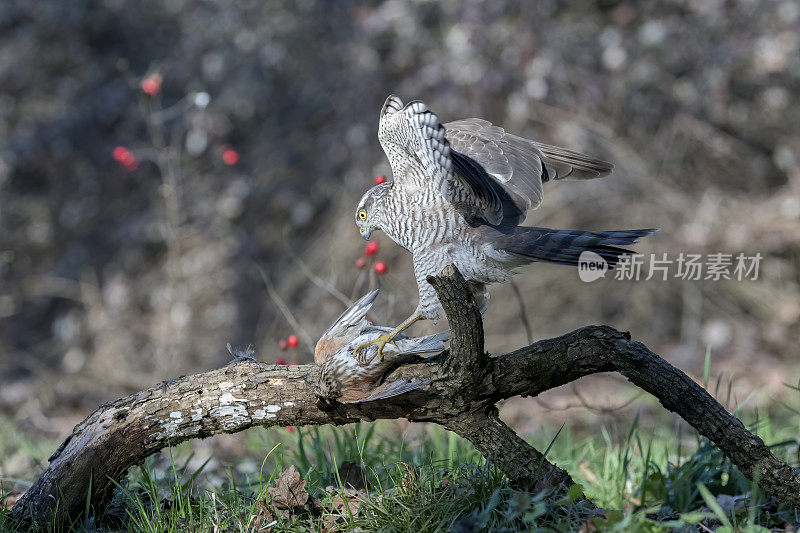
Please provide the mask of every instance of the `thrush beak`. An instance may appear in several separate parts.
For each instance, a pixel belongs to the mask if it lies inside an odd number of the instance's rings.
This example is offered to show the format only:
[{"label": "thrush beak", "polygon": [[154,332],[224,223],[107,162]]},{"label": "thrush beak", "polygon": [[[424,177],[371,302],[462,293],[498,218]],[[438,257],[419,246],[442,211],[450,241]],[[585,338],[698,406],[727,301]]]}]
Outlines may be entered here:
[{"label": "thrush beak", "polygon": [[367,229],[363,229],[360,233],[361,233],[361,235],[365,240],[369,241],[371,234],[371,230]]}]

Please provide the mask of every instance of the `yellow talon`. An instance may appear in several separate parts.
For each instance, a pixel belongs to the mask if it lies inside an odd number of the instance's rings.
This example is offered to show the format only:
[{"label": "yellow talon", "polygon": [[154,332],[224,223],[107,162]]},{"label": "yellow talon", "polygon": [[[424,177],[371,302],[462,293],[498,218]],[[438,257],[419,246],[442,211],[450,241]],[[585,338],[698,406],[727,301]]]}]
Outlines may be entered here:
[{"label": "yellow talon", "polygon": [[412,324],[422,317],[417,311],[412,315],[393,330],[371,341],[361,344],[355,348],[354,355],[357,359],[359,365],[364,366],[368,365],[374,357],[367,360],[366,355],[366,351],[370,346],[374,345],[378,346],[377,356],[379,357],[379,361],[383,362],[383,356],[382,351],[386,344],[391,343],[397,347],[393,339]]},{"label": "yellow talon", "polygon": [[395,347],[397,346],[393,339],[396,334],[390,332],[370,341],[366,342],[359,345],[355,348],[354,353],[360,365],[364,366],[370,363],[375,356],[367,360],[367,351],[370,346],[377,345],[378,347],[376,354],[380,361],[383,361],[384,357],[382,352],[386,344],[392,343]]}]

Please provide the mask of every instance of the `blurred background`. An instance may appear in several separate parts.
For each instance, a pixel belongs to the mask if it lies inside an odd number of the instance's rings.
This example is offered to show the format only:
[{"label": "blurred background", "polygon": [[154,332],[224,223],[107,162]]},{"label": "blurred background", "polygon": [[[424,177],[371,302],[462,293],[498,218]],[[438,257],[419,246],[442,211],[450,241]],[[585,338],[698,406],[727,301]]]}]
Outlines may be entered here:
[{"label": "blurred background", "polygon": [[[517,134],[598,156],[616,164],[614,175],[598,181],[547,183],[543,207],[529,214],[527,224],[580,229],[664,228],[637,246],[641,253],[762,254],[758,280],[579,281],[576,269],[540,264],[522,270],[514,284],[495,287],[486,320],[487,348],[495,354],[588,324],[606,323],[626,331],[699,380],[710,348],[712,381],[728,406],[751,394],[772,399],[800,376],[800,5],[795,1],[540,2],[420,1],[415,2],[118,0],[44,1],[4,0],[0,5],[0,424],[13,432],[55,443],[99,404],[170,378],[227,364],[226,345],[253,344],[258,360],[310,363],[310,346],[350,299],[377,285],[384,289],[373,318],[393,326],[417,305],[410,255],[377,233],[378,252],[357,266],[365,244],[354,227],[353,212],[359,198],[379,174],[392,175],[376,137],[378,113],[388,93],[425,101],[444,121],[473,116],[485,118]],[[587,431],[641,414],[651,404],[616,377],[596,377],[533,399],[507,403],[502,414],[525,435],[564,422]],[[48,443],[33,460],[0,438],[0,474],[30,477],[53,448]],[[208,440],[205,446],[236,446],[235,435]],[[300,346],[281,350],[279,342],[296,335]],[[387,266],[381,275],[373,267],[378,259]]]}]

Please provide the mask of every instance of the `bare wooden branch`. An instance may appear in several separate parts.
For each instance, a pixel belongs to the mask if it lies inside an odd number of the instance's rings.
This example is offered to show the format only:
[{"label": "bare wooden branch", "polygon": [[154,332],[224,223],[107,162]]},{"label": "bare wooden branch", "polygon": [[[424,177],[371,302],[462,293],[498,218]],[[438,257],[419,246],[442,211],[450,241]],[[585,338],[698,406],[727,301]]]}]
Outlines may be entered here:
[{"label": "bare wooden branch", "polygon": [[495,357],[496,371],[489,379],[485,388],[487,399],[493,401],[518,395],[532,396],[590,374],[613,371],[619,372],[635,385],[655,396],[665,408],[678,414],[699,432],[715,443],[748,478],[759,480],[759,485],[768,493],[789,504],[800,507],[800,474],[784,462],[776,458],[760,437],[750,432],[739,419],[730,413],[703,388],[681,371],[651,351],[644,344],[630,340],[630,335],[606,326],[588,326],[559,337],[538,342],[509,354]]},{"label": "bare wooden branch", "polygon": [[484,334],[480,312],[477,307],[473,294],[463,276],[452,266],[448,266],[436,277],[429,277],[428,281],[434,288],[445,311],[451,329],[450,354],[443,362],[447,374],[459,383],[459,388],[473,388],[480,382],[490,363],[489,357],[484,351]]},{"label": "bare wooden branch", "polygon": [[762,442],[689,377],[625,334],[607,326],[589,326],[553,339],[543,340],[509,354],[490,357],[484,353],[482,319],[464,279],[454,268],[431,280],[447,314],[452,332],[451,349],[438,357],[397,367],[386,379],[429,380],[429,385],[398,397],[361,404],[338,404],[331,410],[319,410],[313,391],[320,369],[315,365],[281,366],[245,361],[232,366],[180,378],[101,406],[76,428],[50,459],[50,465],[13,508],[12,517],[22,527],[42,528],[82,516],[89,487],[94,508],[99,511],[130,468],[164,447],[189,439],[240,431],[254,426],[344,424],[364,420],[404,418],[439,423],[469,440],[515,484],[540,489],[560,490],[574,483],[566,472],[549,462],[497,417],[495,402],[515,395],[531,396],[597,372],[619,371],[636,385],[656,396],[666,408],[674,411],[718,445],[746,476],[756,478],[765,491],[785,502],[800,507],[800,476],[790,467],[776,458]]}]

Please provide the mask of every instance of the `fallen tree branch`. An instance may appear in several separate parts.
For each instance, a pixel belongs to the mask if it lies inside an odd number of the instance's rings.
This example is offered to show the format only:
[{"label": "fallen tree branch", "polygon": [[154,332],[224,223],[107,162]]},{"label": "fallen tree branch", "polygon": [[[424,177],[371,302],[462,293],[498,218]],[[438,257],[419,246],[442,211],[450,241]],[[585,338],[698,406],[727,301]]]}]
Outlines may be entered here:
[{"label": "fallen tree branch", "polygon": [[[588,326],[559,337],[538,342],[509,354],[495,358],[496,370],[484,387],[485,395],[493,401],[514,396],[532,396],[590,374],[614,371],[619,372],[635,385],[656,397],[664,407],[680,416],[700,433],[714,442],[748,479],[757,479],[762,489],[779,500],[800,507],[800,474],[790,466],[776,458],[760,437],[750,432],[739,419],[730,413],[705,390],[684,373],[651,351],[644,344],[630,340],[630,335],[607,326]],[[560,354],[556,359],[550,356],[554,351]]]},{"label": "fallen tree branch", "polygon": [[163,448],[185,440],[241,431],[254,426],[344,424],[365,420],[406,418],[412,421],[437,422],[469,440],[515,484],[540,489],[562,489],[574,483],[568,475],[518,436],[497,417],[495,402],[518,395],[532,396],[596,372],[618,371],[636,385],[656,396],[666,408],[675,412],[718,445],[746,476],[757,479],[766,492],[789,504],[800,506],[800,476],[790,467],[776,458],[763,443],[690,378],[625,334],[607,326],[588,326],[557,338],[543,340],[509,354],[490,356],[484,352],[481,316],[462,276],[451,267],[431,281],[440,297],[452,330],[451,349],[443,355],[397,368],[386,379],[430,380],[427,386],[398,397],[361,404],[336,404],[332,410],[320,410],[313,392],[320,371],[317,365],[280,366],[246,361],[224,368],[177,379],[101,406],[78,426],[50,458],[50,465],[12,509],[12,518],[22,527],[44,528],[48,525],[76,519],[84,513],[88,488],[95,511],[100,510],[128,469]]}]

